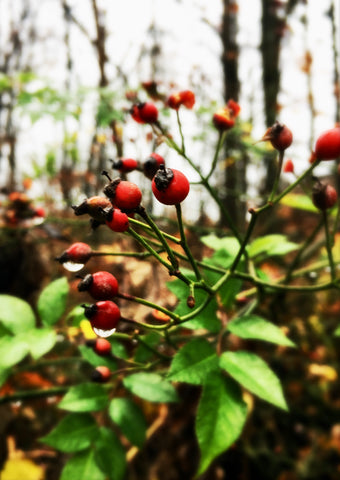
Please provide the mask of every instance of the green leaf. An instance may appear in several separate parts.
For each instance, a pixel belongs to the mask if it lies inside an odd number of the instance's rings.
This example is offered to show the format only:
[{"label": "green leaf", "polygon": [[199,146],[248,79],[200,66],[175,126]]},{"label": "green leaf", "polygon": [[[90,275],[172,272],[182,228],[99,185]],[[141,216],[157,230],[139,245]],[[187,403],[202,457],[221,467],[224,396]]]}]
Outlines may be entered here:
[{"label": "green leaf", "polygon": [[106,478],[105,474],[100,470],[95,460],[95,453],[92,447],[87,450],[82,451],[74,455],[66,464],[62,471],[61,475],[60,480],[105,480]]},{"label": "green leaf", "polygon": [[198,473],[198,475],[202,474],[216,457],[229,448],[237,439],[241,434],[247,415],[247,405],[243,402],[240,389],[236,383],[231,379],[227,378],[220,374],[213,374],[207,380],[203,387],[202,394],[198,408],[196,420],[196,433],[201,452],[201,458]]},{"label": "green leaf", "polygon": [[65,410],[79,412],[97,411],[106,408],[108,401],[108,396],[106,391],[101,385],[90,383],[82,383],[82,384],[71,387],[59,404],[58,407]]},{"label": "green leaf", "polygon": [[113,422],[119,426],[122,432],[131,443],[139,447],[142,447],[146,437],[147,424],[144,415],[138,406],[131,400],[127,398],[114,398],[111,402],[109,408],[109,414]]},{"label": "green leaf", "polygon": [[48,352],[53,348],[57,340],[57,336],[56,332],[50,329],[46,328],[40,329],[33,329],[20,336],[21,339],[27,343],[29,349],[32,356],[35,360],[46,354]]},{"label": "green leaf", "polygon": [[69,289],[68,283],[66,277],[61,278],[56,280],[49,284],[41,293],[38,300],[37,307],[39,314],[43,324],[47,326],[53,325],[60,319],[64,312],[66,307],[66,302],[67,296]]},{"label": "green leaf", "polygon": [[110,338],[110,340],[112,348],[112,352],[115,357],[122,359],[128,359],[128,354],[124,346],[119,340],[114,338],[114,336]]},{"label": "green leaf", "polygon": [[256,238],[249,246],[247,250],[250,257],[253,258],[261,254],[265,254],[268,256],[277,256],[284,255],[292,251],[298,249],[299,245],[295,243],[289,241],[285,235],[276,234],[272,234]]},{"label": "green leaf", "polygon": [[126,468],[126,462],[125,451],[116,434],[107,428],[102,427],[100,430],[100,435],[95,444],[95,459],[100,468],[110,480],[122,480],[125,478]]},{"label": "green leaf", "polygon": [[109,357],[101,356],[97,355],[93,350],[93,349],[84,345],[81,345],[78,347],[80,351],[83,358],[87,361],[93,366],[95,367],[102,366],[106,366],[113,371],[117,369],[117,362],[113,359]]},{"label": "green leaf", "polygon": [[334,336],[340,336],[340,324],[334,332]]},{"label": "green leaf", "polygon": [[194,339],[185,345],[177,352],[172,361],[168,377],[171,381],[182,382],[197,385],[203,384],[207,376],[211,374],[214,370],[218,370],[218,358],[214,349],[210,344],[210,343],[203,339]]},{"label": "green leaf", "polygon": [[[162,337],[159,333],[155,332],[151,332],[146,335],[139,337],[142,341],[139,344],[136,350],[135,357],[135,361],[139,363],[144,363],[150,359],[154,354],[151,349],[155,348],[157,348],[157,346],[160,342]],[[148,348],[149,345],[152,348]]]},{"label": "green leaf", "polygon": [[256,315],[247,315],[235,319],[230,322],[227,327],[228,330],[241,338],[248,339],[258,339],[280,345],[294,347],[296,346],[291,340],[287,338],[281,330],[270,322]]},{"label": "green leaf", "polygon": [[28,303],[21,299],[14,296],[6,295],[0,295],[0,320],[7,329],[14,334],[20,333],[31,329],[35,327],[36,321],[34,313],[32,309]]},{"label": "green leaf", "polygon": [[314,205],[312,202],[311,197],[310,197],[306,195],[290,193],[286,195],[280,200],[280,204],[288,206],[292,208],[298,209],[311,212],[318,212],[318,210]]},{"label": "green leaf", "polygon": [[174,402],[178,401],[178,396],[176,391],[172,384],[155,373],[146,373],[142,372],[140,373],[132,374],[124,379],[123,383],[126,388],[134,394],[142,398],[151,402]]},{"label": "green leaf", "polygon": [[26,342],[16,337],[9,336],[5,336],[0,339],[0,370],[5,370],[15,365],[21,361],[29,352],[29,348]]},{"label": "green leaf", "polygon": [[75,307],[67,314],[66,319],[66,323],[70,323],[74,326],[79,326],[81,322],[82,321],[86,319],[84,312],[84,308],[79,305]]},{"label": "green leaf", "polygon": [[235,257],[239,250],[240,246],[238,240],[232,237],[224,237],[220,238],[213,234],[209,234],[209,235],[201,237],[201,240],[203,244],[214,250],[225,250],[230,257]]},{"label": "green leaf", "polygon": [[73,413],[65,416],[49,434],[39,440],[56,449],[67,453],[80,451],[88,448],[98,435],[98,428],[94,419],[90,414],[82,413]]},{"label": "green leaf", "polygon": [[238,351],[236,352],[226,352],[221,355],[220,360],[220,367],[225,370],[245,388],[266,401],[284,410],[288,410],[287,404],[283,395],[282,387],[279,379],[264,361],[255,354],[244,351]]}]

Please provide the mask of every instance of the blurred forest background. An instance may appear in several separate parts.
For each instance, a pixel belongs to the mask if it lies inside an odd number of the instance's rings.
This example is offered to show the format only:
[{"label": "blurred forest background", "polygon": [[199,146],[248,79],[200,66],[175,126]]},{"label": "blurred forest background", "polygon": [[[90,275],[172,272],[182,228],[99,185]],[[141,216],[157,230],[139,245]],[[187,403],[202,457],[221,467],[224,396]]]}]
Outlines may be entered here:
[{"label": "blurred forest background", "polygon": [[[127,0],[120,2],[105,0],[0,0],[0,292],[22,297],[33,305],[42,287],[52,279],[65,274],[53,259],[73,240],[87,241],[98,247],[112,242],[103,232],[91,234],[87,223],[74,218],[71,206],[92,195],[100,194],[104,180],[100,172],[111,167],[110,159],[127,156],[143,160],[155,149],[173,166],[184,169],[195,183],[196,177],[166,145],[157,144],[151,128],[135,125],[129,120],[130,98],[155,101],[170,130],[176,125],[165,104],[166,97],[174,91],[191,88],[196,96],[195,113],[186,110],[181,117],[190,155],[208,172],[216,141],[216,132],[210,123],[213,112],[232,98],[241,104],[240,122],[229,135],[212,180],[238,227],[243,231],[249,201],[258,202],[269,192],[275,175],[275,150],[253,143],[277,120],[287,124],[294,134],[294,143],[287,153],[293,160],[297,174],[306,170],[316,135],[340,121],[339,36],[340,7],[338,0]],[[336,480],[340,475],[340,432],[337,340],[332,335],[340,313],[340,299],[323,292],[313,299],[292,295],[287,312],[302,350],[277,359],[277,370],[295,406],[289,416],[264,407],[255,414],[240,447],[229,451],[207,478],[294,480],[298,478]],[[33,407],[15,413],[6,405],[7,419],[0,422],[0,461],[4,462],[13,448],[39,455],[37,439],[51,427],[52,418],[38,418]],[[192,226],[219,227],[219,212],[204,191],[194,185],[183,208],[184,216]],[[315,213],[294,213],[282,207],[276,219],[268,219],[265,229],[270,232],[280,229],[300,242],[315,223]],[[117,261],[116,267],[126,283],[134,282],[135,293],[145,297],[145,279],[153,273],[146,261],[127,265]],[[26,195],[36,208],[42,207],[44,220],[17,221],[13,212],[19,194]],[[49,480],[58,479],[60,458],[49,454]],[[183,418],[176,418],[183,437],[179,444],[191,441],[192,431]],[[157,216],[163,215],[163,210],[146,193],[144,205]],[[166,476],[169,459],[161,456],[153,461],[161,470],[163,480],[177,477]],[[14,388],[26,387],[25,381],[41,386],[42,378],[19,378]],[[141,463],[150,461],[153,454],[152,444],[144,459],[136,459],[134,479]],[[176,446],[156,438],[166,452]],[[324,175],[333,175],[335,166],[329,164],[324,167]],[[147,180],[137,177],[141,188],[149,189]],[[221,471],[229,471],[229,477],[223,477]],[[132,280],[131,271],[140,272]],[[283,181],[293,180],[287,173]]]}]

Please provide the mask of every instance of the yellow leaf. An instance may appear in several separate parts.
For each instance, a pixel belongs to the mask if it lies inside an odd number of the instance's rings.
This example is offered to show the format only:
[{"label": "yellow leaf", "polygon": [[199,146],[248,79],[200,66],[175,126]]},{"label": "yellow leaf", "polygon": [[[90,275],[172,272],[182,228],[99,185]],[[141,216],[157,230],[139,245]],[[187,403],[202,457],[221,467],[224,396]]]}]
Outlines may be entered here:
[{"label": "yellow leaf", "polygon": [[45,473],[43,468],[35,464],[31,460],[25,459],[9,459],[5,464],[4,468],[0,475],[1,480],[17,480],[21,479],[30,480],[44,480],[45,476]]}]

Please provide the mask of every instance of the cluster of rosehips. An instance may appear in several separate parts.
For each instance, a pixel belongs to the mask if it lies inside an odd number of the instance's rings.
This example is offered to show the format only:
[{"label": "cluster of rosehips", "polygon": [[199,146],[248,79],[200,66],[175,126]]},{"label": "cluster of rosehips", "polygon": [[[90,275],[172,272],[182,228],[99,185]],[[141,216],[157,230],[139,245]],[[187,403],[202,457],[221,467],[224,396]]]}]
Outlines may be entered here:
[{"label": "cluster of rosehips", "polygon": [[9,194],[3,206],[2,220],[6,226],[17,226],[28,227],[42,222],[45,216],[45,212],[43,208],[34,206],[31,200],[26,193],[15,191]]}]

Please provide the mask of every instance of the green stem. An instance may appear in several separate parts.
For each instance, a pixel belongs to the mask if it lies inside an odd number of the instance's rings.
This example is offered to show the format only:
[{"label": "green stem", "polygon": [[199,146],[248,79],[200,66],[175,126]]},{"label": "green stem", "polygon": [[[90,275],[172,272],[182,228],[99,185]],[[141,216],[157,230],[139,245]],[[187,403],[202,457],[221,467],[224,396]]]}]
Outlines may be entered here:
[{"label": "green stem", "polygon": [[272,202],[276,194],[279,183],[282,167],[284,156],[284,150],[280,150],[282,151],[279,151],[279,158],[277,171],[273,187],[271,194],[268,201],[270,203]]},{"label": "green stem", "polygon": [[212,163],[211,168],[208,174],[206,175],[205,180],[207,183],[214,172],[217,165],[218,157],[221,147],[224,143],[226,136],[227,132],[219,132],[219,134],[217,144],[215,151],[214,157]]},{"label": "green stem", "polygon": [[124,293],[119,293],[117,296],[122,299],[134,302],[160,311],[176,321],[180,320],[181,317],[166,308],[156,304],[143,298],[136,297],[136,296]]},{"label": "green stem", "polygon": [[334,282],[336,275],[335,265],[333,256],[332,251],[333,243],[333,239],[330,234],[329,224],[328,219],[328,214],[327,210],[323,210],[322,212],[323,216],[323,220],[325,229],[326,241],[326,246],[329,263],[329,264],[331,271],[331,277]]},{"label": "green stem", "polygon": [[182,126],[179,114],[179,110],[176,110],[176,114],[178,126],[180,134],[181,140],[181,150],[183,153],[184,156],[185,154],[185,144],[184,137],[183,133]]},{"label": "green stem", "polygon": [[154,250],[146,240],[134,230],[130,227],[129,227],[127,231],[128,235],[129,234],[139,243],[153,256],[164,266],[170,271],[168,272],[172,272],[172,265],[166,261],[158,254],[156,250]]},{"label": "green stem", "polygon": [[0,397],[0,404],[10,403],[11,402],[20,401],[39,398],[61,395],[67,392],[70,387],[68,386],[60,386],[62,387],[57,387],[45,389],[39,389],[23,391],[19,391],[13,394],[7,395]]},{"label": "green stem", "polygon": [[179,229],[180,233],[181,243],[181,245],[186,254],[191,265],[195,273],[195,274],[197,281],[201,281],[202,277],[197,265],[196,261],[193,256],[187,242],[186,236],[184,230],[182,214],[181,204],[175,204],[177,216]]}]

